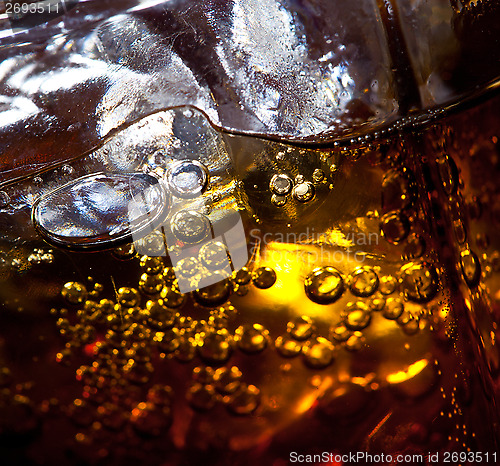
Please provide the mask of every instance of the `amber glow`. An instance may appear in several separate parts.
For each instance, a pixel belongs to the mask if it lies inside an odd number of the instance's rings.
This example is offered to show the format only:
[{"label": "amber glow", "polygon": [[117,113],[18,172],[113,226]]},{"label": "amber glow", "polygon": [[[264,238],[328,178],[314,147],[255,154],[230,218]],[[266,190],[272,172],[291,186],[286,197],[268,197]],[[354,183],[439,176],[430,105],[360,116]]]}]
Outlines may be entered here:
[{"label": "amber glow", "polygon": [[411,379],[420,373],[426,368],[429,363],[428,359],[422,359],[410,365],[406,371],[400,371],[389,374],[386,378],[387,382],[391,384],[396,384],[404,382]]}]

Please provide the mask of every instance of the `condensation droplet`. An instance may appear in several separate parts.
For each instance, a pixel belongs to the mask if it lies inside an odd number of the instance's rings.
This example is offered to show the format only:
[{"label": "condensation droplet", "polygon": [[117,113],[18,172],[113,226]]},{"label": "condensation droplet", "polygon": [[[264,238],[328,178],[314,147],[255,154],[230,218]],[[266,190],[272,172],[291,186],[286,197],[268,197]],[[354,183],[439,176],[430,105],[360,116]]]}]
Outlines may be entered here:
[{"label": "condensation droplet", "polygon": [[315,268],[304,282],[305,290],[306,294],[310,300],[318,304],[329,304],[334,302],[342,296],[344,289],[344,281],[341,273],[333,267]]},{"label": "condensation droplet", "polygon": [[356,268],[350,276],[350,282],[349,287],[352,294],[359,297],[366,297],[372,295],[377,289],[379,284],[379,280],[377,275],[373,269],[367,266],[361,266]]}]

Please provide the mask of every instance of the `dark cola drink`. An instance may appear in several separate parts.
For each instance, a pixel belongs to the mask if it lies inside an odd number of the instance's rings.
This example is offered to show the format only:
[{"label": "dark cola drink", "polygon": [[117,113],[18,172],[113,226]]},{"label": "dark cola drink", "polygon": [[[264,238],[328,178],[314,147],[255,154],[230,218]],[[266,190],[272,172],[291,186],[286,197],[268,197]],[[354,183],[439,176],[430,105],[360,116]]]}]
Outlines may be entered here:
[{"label": "dark cola drink", "polygon": [[[496,1],[322,1],[146,2],[118,0],[114,2],[4,2],[0,50],[0,452],[6,464],[61,465],[157,465],[416,464],[498,464],[499,367],[500,243],[499,138],[500,14]],[[64,9],[53,16],[36,16],[49,6]]]}]

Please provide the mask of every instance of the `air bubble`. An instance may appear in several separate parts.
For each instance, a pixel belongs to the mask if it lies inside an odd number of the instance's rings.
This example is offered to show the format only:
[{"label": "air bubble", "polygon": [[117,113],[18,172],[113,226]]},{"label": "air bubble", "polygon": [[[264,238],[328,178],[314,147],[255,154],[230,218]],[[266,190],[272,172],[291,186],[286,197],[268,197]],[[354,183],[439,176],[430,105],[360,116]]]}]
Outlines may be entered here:
[{"label": "air bubble", "polygon": [[4,191],[0,191],[0,208],[2,208],[8,206],[10,202],[10,196]]},{"label": "air bubble", "polygon": [[350,283],[349,287],[352,294],[359,297],[366,297],[372,295],[377,289],[379,284],[379,280],[377,275],[373,269],[367,266],[361,266],[356,268],[350,277]]},{"label": "air bubble", "polygon": [[164,305],[169,308],[177,308],[181,307],[184,302],[185,302],[186,296],[178,291],[175,287],[170,286],[166,286],[161,290],[160,297]]},{"label": "air bubble", "polygon": [[269,267],[260,267],[254,271],[253,276],[253,285],[260,289],[267,289],[274,285],[277,279],[275,271]]},{"label": "air bubble", "polygon": [[206,333],[201,346],[198,346],[198,351],[202,360],[209,364],[221,364],[227,361],[231,357],[233,346],[233,340],[226,330],[220,329],[222,330],[213,330]]},{"label": "air bubble", "polygon": [[201,247],[199,252],[199,256],[203,264],[210,270],[215,270],[222,271],[230,268],[227,248],[224,243],[216,241],[212,241],[205,244]]},{"label": "air bubble", "polygon": [[310,300],[318,304],[329,304],[334,302],[342,296],[344,289],[344,283],[342,275],[338,270],[333,267],[315,268],[308,277],[304,280],[305,291]]},{"label": "air bubble", "polygon": [[149,316],[148,321],[150,325],[158,330],[171,328],[174,324],[176,319],[176,315],[175,311],[164,306],[163,301],[153,301],[151,300],[147,302],[146,306]]},{"label": "air bubble", "polygon": [[193,292],[193,297],[195,301],[204,306],[208,307],[221,305],[225,303],[231,294],[232,288],[229,280],[226,279],[202,288]]},{"label": "air bubble", "polygon": [[382,206],[383,212],[395,211],[405,209],[411,204],[412,198],[409,189],[408,181],[403,176],[403,175],[393,170],[387,173],[382,183]]},{"label": "air bubble", "polygon": [[395,320],[399,318],[402,314],[404,310],[404,305],[399,298],[387,298],[386,305],[381,314],[387,319],[391,320]]},{"label": "air bubble", "polygon": [[356,331],[345,341],[344,346],[348,351],[352,351],[353,352],[361,350],[365,344],[365,339],[361,332],[357,331]]},{"label": "air bubble", "polygon": [[201,196],[208,183],[208,171],[204,165],[195,160],[185,160],[174,163],[172,167],[170,167],[167,176],[167,184],[170,190],[176,197],[185,198],[195,198]]},{"label": "air bubble", "polygon": [[349,338],[353,333],[352,331],[348,329],[346,325],[343,323],[338,323],[340,324],[335,325],[330,328],[329,337],[332,340],[334,340],[338,342],[344,342],[348,340]]},{"label": "air bubble", "polygon": [[239,389],[235,394],[230,397],[227,405],[230,412],[237,415],[246,415],[250,414],[257,409],[260,403],[260,390],[253,385],[242,384]]},{"label": "air bubble", "polygon": [[269,186],[271,191],[277,196],[285,196],[290,193],[293,187],[293,182],[290,177],[285,174],[275,174],[271,179]]},{"label": "air bubble", "polygon": [[208,410],[214,407],[216,399],[216,395],[214,387],[210,385],[204,385],[197,383],[190,387],[187,392],[186,396],[187,400],[193,409],[202,411]]},{"label": "air bubble", "polygon": [[362,302],[357,302],[349,304],[345,311],[345,318],[344,316],[345,325],[351,330],[361,330],[365,328],[370,324],[371,320],[371,314],[367,306]]},{"label": "air bubble", "polygon": [[313,321],[307,316],[300,316],[291,321],[287,325],[287,330],[292,337],[299,341],[305,340],[311,337],[314,331]]},{"label": "air bubble", "polygon": [[87,297],[88,293],[86,287],[82,283],[76,282],[68,282],[64,284],[61,294],[69,303],[74,304],[79,304],[84,302]]},{"label": "air bubble", "polygon": [[242,374],[238,367],[234,366],[230,368],[224,367],[216,370],[213,377],[214,385],[217,391],[225,395],[233,393],[240,387],[241,382]]},{"label": "air bubble", "polygon": [[414,234],[410,234],[405,242],[404,251],[404,259],[409,260],[415,259],[421,257],[425,253],[426,247],[425,240],[421,236]]},{"label": "air bubble", "polygon": [[140,295],[138,291],[134,288],[128,287],[120,287],[117,293],[117,302],[122,306],[127,308],[131,308],[139,305],[140,301]]},{"label": "air bubble", "polygon": [[303,183],[296,184],[293,189],[293,196],[297,201],[302,202],[307,202],[313,199],[315,194],[315,189],[313,184],[309,182],[301,182]]},{"label": "air bubble", "polygon": [[438,289],[438,280],[437,273],[434,267],[426,263],[418,264],[411,263],[401,268],[401,275],[402,287],[406,297],[413,301],[422,303],[430,301],[437,293]]},{"label": "air bubble", "polygon": [[391,294],[395,291],[397,284],[397,280],[392,276],[384,276],[380,278],[379,286],[379,290],[382,294],[387,295]]},{"label": "air bubble", "polygon": [[171,218],[171,230],[175,237],[184,243],[191,244],[199,243],[206,238],[210,231],[210,222],[208,218],[201,213],[194,211],[179,211]]},{"label": "air bubble", "polygon": [[315,369],[321,369],[327,367],[333,362],[335,353],[334,352],[334,347],[330,341],[322,337],[319,337],[311,341],[306,342],[302,349],[304,357],[304,362],[309,366]]},{"label": "air bubble", "polygon": [[112,251],[112,255],[116,258],[120,260],[129,260],[133,259],[136,255],[135,247],[134,247],[133,243],[130,243],[116,248]]},{"label": "air bubble", "polygon": [[371,311],[378,312],[382,311],[385,307],[386,301],[385,297],[381,296],[375,296],[369,301],[368,306]]},{"label": "air bubble", "polygon": [[235,332],[235,342],[240,350],[246,353],[255,353],[263,351],[267,346],[269,337],[269,333],[261,324],[245,324],[245,325],[238,327]]},{"label": "air bubble", "polygon": [[468,286],[471,288],[475,287],[479,282],[481,275],[481,269],[479,261],[475,253],[469,249],[465,251],[461,252],[461,263],[460,261],[463,276]]},{"label": "air bubble", "polygon": [[282,336],[278,337],[275,342],[275,346],[279,354],[285,357],[292,357],[296,356],[300,353],[302,348],[302,344],[297,341],[287,334]]},{"label": "air bubble", "polygon": [[37,230],[49,243],[75,250],[93,250],[110,248],[133,238],[134,240],[157,227],[164,219],[169,207],[169,195],[156,178],[142,173],[122,174],[106,174],[98,173],[78,178],[40,197],[33,206],[32,218]]},{"label": "air bubble", "polygon": [[318,183],[324,180],[326,176],[324,171],[320,169],[315,169],[312,176],[314,182]]},{"label": "air bubble", "polygon": [[247,267],[242,267],[242,268],[234,273],[234,282],[240,285],[246,285],[250,282],[252,278],[252,274],[250,272]]},{"label": "air bubble", "polygon": [[146,294],[151,295],[159,294],[162,291],[164,284],[163,276],[160,274],[152,275],[145,273],[141,275],[138,285],[141,291]]},{"label": "air bubble", "polygon": [[410,224],[408,218],[403,213],[399,212],[390,212],[386,214],[381,218],[380,227],[383,233],[386,240],[391,243],[396,244],[404,240],[408,235],[410,231]]},{"label": "air bubble", "polygon": [[143,270],[148,274],[155,275],[160,273],[163,269],[163,262],[161,258],[156,257],[142,256],[140,261],[140,265]]},{"label": "air bubble", "polygon": [[271,197],[271,203],[277,207],[281,207],[285,205],[287,201],[287,197],[274,194]]}]

